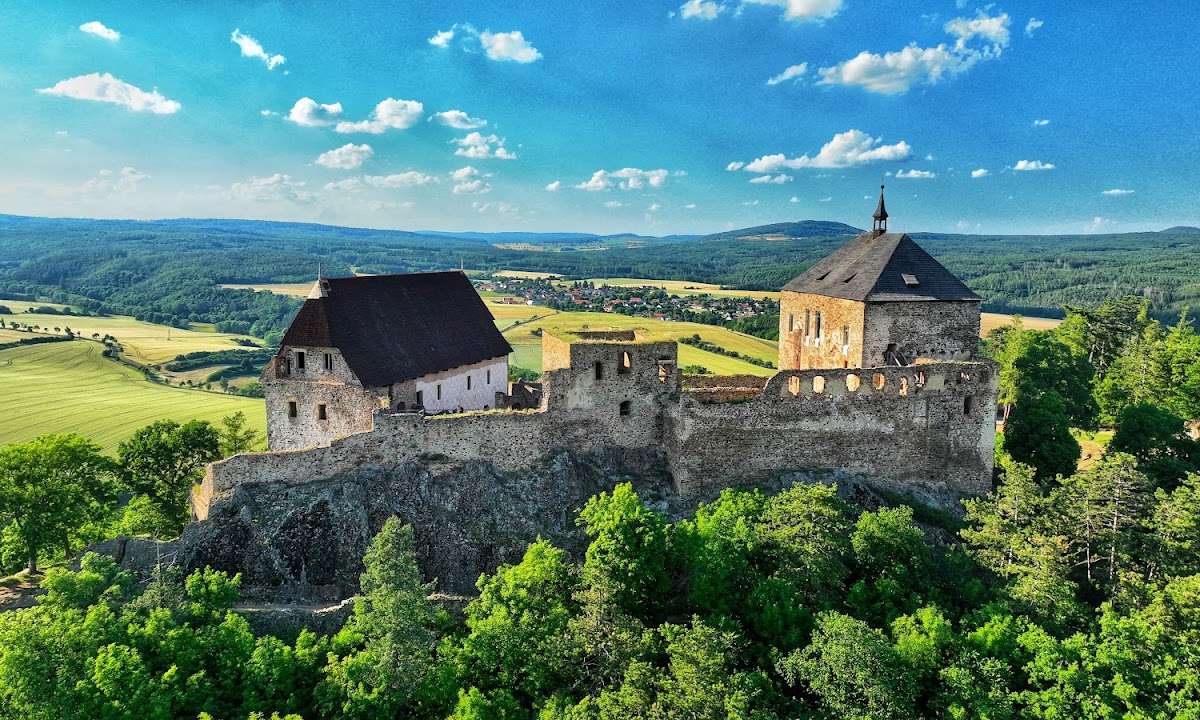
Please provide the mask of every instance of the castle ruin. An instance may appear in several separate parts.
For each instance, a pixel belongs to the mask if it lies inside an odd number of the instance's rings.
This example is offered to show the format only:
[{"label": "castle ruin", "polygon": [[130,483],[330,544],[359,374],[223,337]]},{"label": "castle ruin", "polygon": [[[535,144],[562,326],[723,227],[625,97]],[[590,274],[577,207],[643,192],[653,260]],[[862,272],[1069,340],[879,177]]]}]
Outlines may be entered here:
[{"label": "castle ruin", "polygon": [[[509,559],[534,537],[571,533],[573,516],[588,495],[624,479],[652,477],[664,501],[684,510],[735,486],[779,487],[814,480],[849,480],[941,507],[956,508],[959,500],[991,490],[997,373],[992,361],[976,357],[980,300],[906,235],[887,233],[882,194],[874,229],[854,239],[787,285],[781,302],[780,371],[771,377],[680,377],[676,343],[650,340],[638,331],[544,332],[540,404],[528,410],[506,409],[505,393],[498,392],[487,409],[437,414],[379,389],[364,391],[362,381],[338,374],[341,361],[312,394],[326,399],[324,419],[288,417],[286,401],[306,389],[287,377],[266,377],[272,450],[213,463],[193,501],[194,517],[244,523],[241,512],[275,513],[273,537],[287,537],[292,549],[259,550],[276,558],[258,573],[269,582],[343,583],[336,567],[314,580],[317,569],[338,554],[313,537],[341,536],[348,521],[329,520],[329,506],[372,505],[357,518],[343,560],[350,564],[389,512],[414,525],[424,570],[452,589],[467,590],[477,574]],[[437,366],[465,359],[472,372],[498,346],[492,338],[479,347],[406,371],[407,375],[430,368],[461,380],[463,369]],[[303,343],[284,342],[268,376],[302,352],[317,358],[338,348],[289,332]],[[329,298],[357,282],[396,284],[401,280],[330,279]],[[439,286],[470,287],[464,275],[436,281]],[[333,407],[355,419],[349,422],[329,418]],[[341,346],[368,341],[340,336]]]}]

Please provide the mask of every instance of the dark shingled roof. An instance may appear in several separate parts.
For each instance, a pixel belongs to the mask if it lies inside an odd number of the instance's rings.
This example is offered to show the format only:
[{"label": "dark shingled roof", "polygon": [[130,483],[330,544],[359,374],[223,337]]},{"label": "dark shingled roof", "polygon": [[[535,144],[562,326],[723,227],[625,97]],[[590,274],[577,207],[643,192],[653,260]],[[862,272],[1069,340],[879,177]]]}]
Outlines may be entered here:
[{"label": "dark shingled roof", "polygon": [[[783,290],[867,302],[904,301],[980,301],[979,297],[969,290],[962,282],[915,243],[907,234],[867,232],[848,242],[788,283]],[[904,275],[916,277],[916,285],[906,282]]]},{"label": "dark shingled roof", "polygon": [[310,346],[339,348],[346,362],[365,387],[375,387],[411,380],[425,375],[508,355],[513,349],[498,330],[492,316],[465,274],[459,271],[325,279],[320,281],[324,296],[307,298],[282,340],[282,346]]}]

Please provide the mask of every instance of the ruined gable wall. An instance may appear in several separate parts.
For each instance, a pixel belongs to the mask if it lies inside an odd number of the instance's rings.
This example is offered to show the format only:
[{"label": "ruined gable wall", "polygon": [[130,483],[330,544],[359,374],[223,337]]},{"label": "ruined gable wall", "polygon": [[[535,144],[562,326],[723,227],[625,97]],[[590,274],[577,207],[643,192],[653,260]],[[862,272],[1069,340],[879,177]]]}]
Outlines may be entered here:
[{"label": "ruined gable wall", "polygon": [[[990,491],[994,444],[995,368],[989,363],[938,363],[912,368],[789,371],[775,375],[758,398],[741,403],[703,404],[688,396],[670,418],[667,436],[673,444],[668,454],[680,493],[708,499],[730,485],[768,483],[785,472],[832,471],[858,477],[878,486],[917,497],[932,504],[953,507],[960,498]],[[882,388],[876,389],[876,376],[882,378]]]},{"label": "ruined gable wall", "polygon": [[918,358],[928,358],[944,361],[962,361],[974,358],[979,339],[980,325],[979,303],[963,301],[905,301],[867,303],[863,365],[868,367],[883,365],[885,352],[889,343],[895,343],[899,352],[910,362]]},{"label": "ruined gable wall", "polygon": [[[864,304],[860,302],[812,294],[784,291],[781,296],[781,308],[779,342],[780,369],[837,368],[862,366],[862,330],[864,323]],[[816,336],[815,315],[821,313],[821,337]],[[805,333],[806,310],[809,314],[809,334]],[[845,328],[849,329],[848,339],[842,335]]]}]

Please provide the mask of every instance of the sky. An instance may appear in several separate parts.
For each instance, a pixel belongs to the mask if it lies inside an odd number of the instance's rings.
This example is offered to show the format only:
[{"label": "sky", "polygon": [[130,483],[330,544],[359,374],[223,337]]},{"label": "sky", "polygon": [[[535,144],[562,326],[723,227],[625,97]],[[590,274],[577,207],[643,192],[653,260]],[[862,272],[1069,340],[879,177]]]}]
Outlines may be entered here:
[{"label": "sky", "polygon": [[0,213],[107,218],[217,217],[286,220],[408,230],[705,233],[766,223],[814,219],[868,226],[880,183],[886,183],[892,230],[984,233],[1124,232],[1200,223],[1200,55],[1194,52],[1200,2],[1121,1],[815,0],[412,1],[408,2],[89,2],[4,0],[0,16]]}]

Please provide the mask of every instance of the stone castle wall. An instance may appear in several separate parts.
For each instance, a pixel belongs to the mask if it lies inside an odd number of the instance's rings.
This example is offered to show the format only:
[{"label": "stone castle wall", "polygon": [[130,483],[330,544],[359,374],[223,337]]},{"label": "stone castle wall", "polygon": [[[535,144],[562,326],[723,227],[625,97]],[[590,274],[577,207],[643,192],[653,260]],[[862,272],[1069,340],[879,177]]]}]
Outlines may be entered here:
[{"label": "stone castle wall", "polygon": [[[780,369],[796,369],[861,367],[864,349],[862,333],[864,322],[864,303],[850,300],[810,294],[784,291],[781,296],[781,312],[779,340]],[[821,319],[818,337],[816,316],[819,312]]]},{"label": "stone castle wall", "polygon": [[[358,466],[428,460],[488,463],[503,471],[521,470],[562,449],[583,453],[607,451],[665,452],[677,491],[682,497],[709,498],[727,486],[768,484],[785,473],[834,470],[940,505],[953,506],[960,497],[984,493],[990,486],[993,449],[996,374],[991,363],[942,363],[861,371],[845,370],[784,371],[771,378],[761,390],[745,386],[722,403],[705,394],[719,385],[682,392],[674,368],[674,343],[594,343],[570,345],[570,366],[545,372],[543,407],[534,411],[492,411],[436,416],[415,413],[375,414],[372,430],[333,441],[328,447],[237,456],[212,466],[195,498],[195,517],[205,519],[211,507],[248,483],[301,484],[352,473]],[[623,362],[630,364],[626,372],[617,372]],[[604,367],[597,378],[596,362]]]},{"label": "stone castle wall", "polygon": [[967,361],[976,355],[980,334],[980,307],[978,301],[918,301],[867,303],[866,310],[863,367],[885,365],[885,353],[889,343],[897,343],[897,351],[910,363],[922,358],[944,361]]}]

